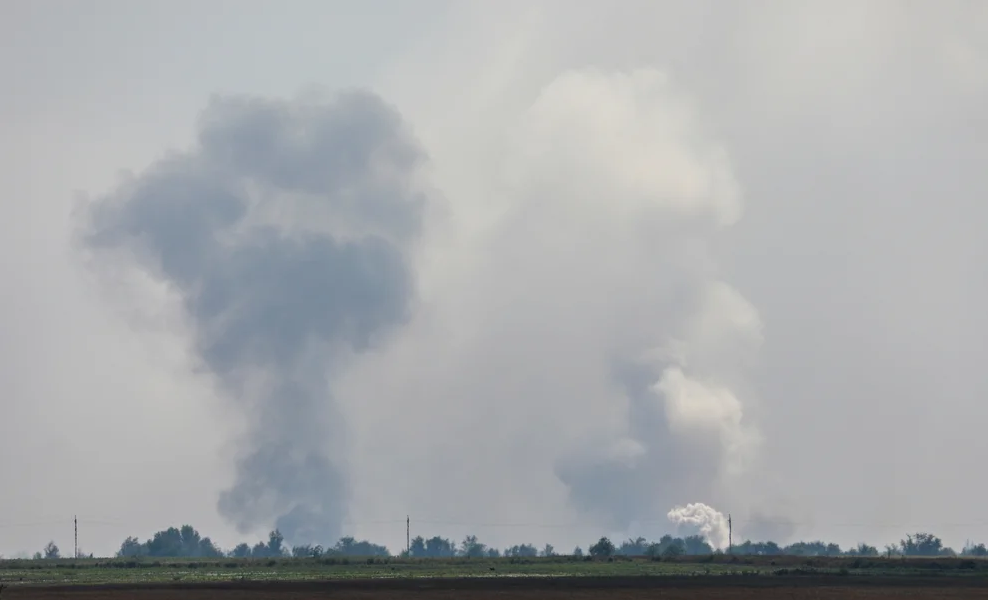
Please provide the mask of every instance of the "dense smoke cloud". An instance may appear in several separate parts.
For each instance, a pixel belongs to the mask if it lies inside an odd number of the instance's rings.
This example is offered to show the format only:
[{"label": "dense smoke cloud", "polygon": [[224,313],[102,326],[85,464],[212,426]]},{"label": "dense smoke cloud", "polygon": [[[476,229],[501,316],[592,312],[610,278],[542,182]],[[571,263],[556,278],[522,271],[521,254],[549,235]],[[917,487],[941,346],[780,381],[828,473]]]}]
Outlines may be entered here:
[{"label": "dense smoke cloud", "polygon": [[[506,130],[497,160],[497,201],[474,237],[429,237],[434,262],[412,273],[409,252],[424,226],[424,203],[414,177],[421,157],[395,114],[369,95],[345,95],[328,104],[240,99],[217,100],[205,111],[196,151],[165,159],[94,206],[88,242],[97,249],[125,248],[181,292],[203,362],[240,402],[251,426],[233,486],[221,495],[219,510],[244,530],[277,525],[291,543],[334,540],[349,506],[368,522],[400,510],[448,520],[476,521],[478,507],[508,519],[523,497],[534,519],[547,519],[564,508],[594,531],[628,531],[677,505],[727,498],[759,442],[736,387],[762,339],[758,312],[718,274],[709,242],[741,216],[741,195],[727,153],[706,130],[689,97],[662,72],[644,69],[626,72],[570,71],[549,82]],[[342,454],[351,451],[362,466],[355,498]],[[409,301],[422,276],[432,284],[411,312]],[[395,508],[380,492],[390,486],[401,491]],[[409,317],[413,320],[395,339],[385,337]],[[429,279],[443,263],[443,277]]]},{"label": "dense smoke cloud", "polygon": [[702,535],[707,542],[715,549],[724,549],[730,542],[730,535],[728,518],[723,514],[712,507],[702,503],[693,503],[683,506],[676,506],[666,514],[669,521],[676,525],[681,535]]},{"label": "dense smoke cloud", "polygon": [[178,292],[193,327],[197,354],[247,418],[248,430],[232,487],[220,496],[219,511],[244,531],[277,526],[290,542],[328,542],[338,538],[349,501],[345,429],[328,381],[350,354],[371,348],[407,319],[414,287],[407,254],[420,229],[424,198],[416,186],[416,170],[424,157],[397,113],[372,94],[352,92],[329,99],[314,98],[280,101],[243,97],[214,99],[202,116],[196,148],[161,160],[92,205],[85,243],[106,259],[109,252],[122,251]]},{"label": "dense smoke cloud", "polygon": [[606,365],[615,404],[628,406],[625,421],[599,448],[584,448],[559,460],[556,470],[577,507],[602,517],[613,527],[625,528],[677,503],[716,497],[726,479],[741,473],[757,444],[757,434],[744,419],[743,405],[730,386],[743,380],[743,367],[761,343],[761,324],[757,312],[731,285],[719,280],[707,246],[711,239],[741,216],[740,194],[725,150],[706,133],[687,96],[665,74],[651,69],[623,73],[575,72],[564,74],[544,89],[524,119],[524,133],[520,135],[514,182],[527,203],[524,216],[540,215],[553,227],[539,232],[545,239],[560,238],[539,261],[548,271],[553,263],[574,265],[599,289],[564,290],[557,279],[544,292],[570,311],[580,311],[580,327],[586,331],[599,365]]},{"label": "dense smoke cloud", "polygon": [[[48,12],[26,2],[4,13],[9,51],[0,55],[11,93],[3,95],[1,240],[0,359],[4,419],[17,425],[0,438],[0,471],[6,484],[0,510],[12,523],[47,522],[54,514],[111,518],[142,534],[190,519],[225,546],[261,535],[294,507],[292,485],[312,512],[349,511],[346,533],[403,548],[407,513],[415,535],[478,536],[490,545],[545,541],[567,550],[591,540],[666,533],[668,509],[700,501],[734,516],[735,540],[827,539],[844,544],[897,540],[906,531],[939,531],[952,546],[987,537],[978,456],[986,456],[988,283],[980,257],[988,253],[985,152],[988,129],[988,4],[958,0],[933,3],[738,2],[725,11],[722,0],[620,3],[620,7],[549,0],[533,3],[453,2],[339,10],[334,3],[253,4],[231,16],[162,2],[158,11],[122,11],[110,20],[76,2]],[[385,343],[385,329],[368,336],[376,350],[353,356],[346,343],[313,340],[297,359],[276,344],[236,344],[195,287],[222,303],[214,274],[261,242],[247,240],[265,226],[300,247],[315,234],[343,244],[377,232],[402,251],[416,239],[412,320]],[[105,196],[93,232],[99,275],[126,283],[96,299],[68,236],[79,221],[66,219],[73,190],[108,191],[119,168],[142,169],[170,145],[189,146],[195,114],[215,89],[275,95],[306,83],[371,86],[395,104],[429,153],[429,181],[451,200],[446,224],[386,193],[419,157],[374,110],[336,110],[339,138],[284,122],[318,122],[322,102],[220,101],[194,150],[167,157]],[[244,493],[237,521],[258,523],[248,536],[219,521],[215,499],[233,480],[238,429],[262,448],[279,428],[295,428],[328,447],[309,454],[325,489],[346,489],[339,501],[306,501],[309,487],[289,478],[284,492]],[[53,539],[64,547],[71,528],[61,524],[4,529],[0,551],[8,555]],[[288,382],[257,365],[215,377],[231,348],[257,362],[295,360]],[[84,547],[108,553],[124,531],[86,526]],[[276,388],[302,397],[295,410],[269,410],[263,396]],[[207,204],[135,201],[156,190],[174,201],[193,189]],[[333,396],[316,418],[301,418],[310,395],[325,396],[328,381]],[[266,129],[230,130],[239,118],[266,119]],[[952,470],[928,446],[932,439],[951,447]],[[342,141],[318,170],[320,139]],[[319,202],[319,191],[341,178],[354,184]],[[270,451],[252,459],[244,443],[244,470],[255,470]],[[746,313],[765,322],[763,345],[755,322],[744,327]],[[732,299],[732,288],[757,307],[757,314]]]},{"label": "dense smoke cloud", "polygon": [[[745,372],[761,343],[761,319],[753,306],[719,275],[711,243],[742,216],[741,193],[727,153],[679,84],[658,70],[607,71],[584,69],[565,72],[541,85],[517,114],[506,115],[496,138],[479,140],[489,165],[475,183],[460,183],[452,205],[454,226],[470,225],[470,235],[448,236],[428,271],[439,273],[422,302],[427,308],[391,347],[364,359],[344,377],[347,397],[373,396],[381,409],[360,418],[364,441],[360,513],[367,521],[396,513],[461,523],[572,523],[552,542],[571,547],[599,534],[660,536],[670,524],[662,517],[673,506],[700,501],[723,507],[757,453],[759,434],[746,413]],[[493,526],[475,531],[495,544],[518,543],[511,529]],[[384,539],[395,534],[386,526],[360,529],[361,535]],[[381,489],[395,489],[395,499],[382,498]],[[462,527],[437,530],[458,537]]]}]

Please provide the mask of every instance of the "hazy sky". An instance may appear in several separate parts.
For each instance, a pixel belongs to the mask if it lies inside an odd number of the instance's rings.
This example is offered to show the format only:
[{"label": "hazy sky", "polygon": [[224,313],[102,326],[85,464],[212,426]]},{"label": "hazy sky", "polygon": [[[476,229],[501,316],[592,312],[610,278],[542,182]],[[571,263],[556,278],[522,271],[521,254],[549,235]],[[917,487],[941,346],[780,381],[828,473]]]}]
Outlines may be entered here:
[{"label": "hazy sky", "polygon": [[[260,430],[276,445],[298,425],[305,452],[325,458],[342,480],[327,511],[345,516],[339,531],[402,548],[406,513],[416,533],[478,537],[495,545],[550,542],[565,550],[601,536],[658,535],[671,528],[664,515],[675,505],[702,501],[736,517],[736,536],[885,544],[915,530],[933,531],[954,547],[988,539],[984,510],[988,369],[984,227],[988,220],[988,5],[977,1],[749,1],[493,2],[1,1],[0,276],[0,554],[39,550],[49,539],[71,549],[71,515],[79,514],[83,550],[110,554],[124,538],[188,522],[226,547],[262,535],[298,502],[315,511],[312,487],[295,498],[271,476],[246,517],[220,502],[225,491],[240,489]],[[379,311],[325,297],[337,281],[319,260],[277,262],[248,236],[256,223],[270,224],[302,246],[310,229],[330,243],[377,231],[391,250],[349,255],[364,271],[347,270]],[[236,234],[182,211],[185,229],[158,228],[169,212],[138,213],[148,186],[178,152],[177,180],[242,189],[247,213]],[[217,362],[210,343],[296,343],[265,319],[300,299],[313,300],[295,314],[319,338],[295,354]],[[80,237],[90,211],[120,202],[102,233],[151,235],[148,247],[122,242],[103,252]],[[196,248],[190,232],[205,232],[224,248],[192,271],[155,267],[169,252]],[[262,382],[327,383],[287,418]],[[243,301],[234,318],[197,294],[219,280]],[[190,188],[152,196],[205,206]],[[343,331],[364,314],[370,346]],[[271,268],[258,267],[238,251],[257,247]],[[364,214],[339,198],[345,197],[378,202]],[[265,105],[299,117],[265,122]],[[240,108],[213,97],[256,97]],[[233,324],[257,327],[245,338],[231,334]]]}]

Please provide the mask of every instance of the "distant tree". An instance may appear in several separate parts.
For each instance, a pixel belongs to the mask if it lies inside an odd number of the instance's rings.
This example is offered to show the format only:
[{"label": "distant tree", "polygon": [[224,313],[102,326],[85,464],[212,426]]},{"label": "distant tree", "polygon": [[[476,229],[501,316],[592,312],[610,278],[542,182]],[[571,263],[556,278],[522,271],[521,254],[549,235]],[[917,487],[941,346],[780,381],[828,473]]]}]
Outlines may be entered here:
[{"label": "distant tree", "polygon": [[600,558],[609,557],[613,555],[615,551],[615,545],[606,537],[602,537],[594,544],[589,549],[589,554],[595,558]]},{"label": "distant tree", "polygon": [[179,533],[181,546],[181,556],[188,557],[195,557],[199,556],[201,539],[199,532],[189,525],[183,525],[180,529]]},{"label": "distant tree", "polygon": [[487,551],[487,558],[499,558],[503,555],[499,549],[491,547]]},{"label": "distant tree", "polygon": [[582,557],[584,556],[584,552],[582,548],[578,546],[576,547],[575,547],[572,553],[572,556],[577,557]]},{"label": "distant tree", "polygon": [[347,556],[390,556],[386,547],[375,544],[365,540],[361,541],[357,541],[351,536],[347,536],[340,539],[334,547],[333,552],[340,555]]},{"label": "distant tree", "polygon": [[672,557],[681,556],[686,553],[686,547],[684,542],[681,538],[676,538],[662,550],[662,555],[665,557]]},{"label": "distant tree", "polygon": [[321,557],[325,549],[320,545],[314,545],[316,546],[305,544],[307,545],[298,545],[293,547],[291,552],[292,556],[297,558],[312,557]]},{"label": "distant tree", "polygon": [[872,557],[876,557],[880,554],[877,548],[864,543],[859,543],[855,548],[848,550],[846,554],[849,556]]},{"label": "distant tree", "polygon": [[230,552],[230,556],[234,558],[247,558],[251,556],[251,547],[246,543],[240,543]]},{"label": "distant tree", "polygon": [[409,555],[418,558],[426,556],[426,548],[425,539],[421,536],[417,536],[410,541],[409,548]]},{"label": "distant tree", "polygon": [[[284,545],[284,537],[277,528],[269,533],[268,541],[266,543],[259,541],[249,550],[249,556],[255,558],[280,558],[285,557],[289,553],[287,549]],[[234,556],[241,556],[245,554],[246,544],[240,544],[234,551]]]},{"label": "distant tree", "polygon": [[684,538],[683,539],[685,554],[692,556],[708,555],[713,553],[713,547],[707,542],[703,536],[699,535],[692,535]]},{"label": "distant tree", "polygon": [[678,538],[674,538],[670,535],[666,534],[661,537],[658,542],[649,543],[644,553],[644,554],[651,557],[657,557],[662,556],[666,549],[677,542]]},{"label": "distant tree", "polygon": [[483,558],[486,554],[486,545],[480,543],[475,535],[467,535],[461,545],[460,554],[465,557],[472,558]]},{"label": "distant tree", "polygon": [[452,557],[456,555],[456,545],[450,540],[439,536],[435,536],[425,541],[425,556],[430,557]]},{"label": "distant tree", "polygon": [[743,555],[778,555],[783,554],[782,548],[779,547],[777,543],[769,541],[767,542],[753,542],[749,540],[732,548],[733,553]]},{"label": "distant tree", "polygon": [[346,536],[339,539],[334,548],[335,551],[340,554],[346,556],[350,556],[355,555],[353,551],[357,542],[352,536]]},{"label": "distant tree", "polygon": [[789,545],[784,548],[785,555],[798,556],[814,556],[820,554],[818,546],[823,544],[816,542],[804,542],[800,541]]},{"label": "distant tree", "polygon": [[134,557],[141,556],[164,557],[221,557],[224,553],[207,537],[202,537],[198,531],[190,525],[184,525],[179,528],[172,527],[155,533],[152,538],[142,544],[134,537],[127,538],[121,545],[118,556],[125,556]]},{"label": "distant tree", "polygon": [[199,552],[198,556],[210,558],[216,558],[224,556],[223,552],[209,537],[201,538],[198,548]]},{"label": "distant tree", "polygon": [[127,537],[121,544],[120,549],[116,552],[116,557],[134,558],[147,555],[148,551],[147,546],[139,541],[137,537]]},{"label": "distant tree", "polygon": [[41,552],[35,552],[32,558],[34,559],[32,560],[42,560],[43,558],[43,556]]},{"label": "distant tree", "polygon": [[814,541],[812,542],[797,542],[785,547],[782,551],[785,555],[802,556],[838,556],[842,553],[838,544],[828,544],[822,541]]},{"label": "distant tree", "polygon": [[556,555],[553,545],[547,543],[541,552],[541,556],[546,557],[552,557]]},{"label": "distant tree", "polygon": [[917,533],[912,535],[907,535],[906,539],[900,541],[900,548],[903,555],[908,556],[936,556],[940,555],[943,549],[942,540],[934,535],[927,533]]},{"label": "distant tree", "polygon": [[178,557],[183,556],[183,547],[182,532],[177,528],[172,527],[155,533],[151,539],[147,542],[148,555],[155,557]]},{"label": "distant tree", "polygon": [[962,551],[962,556],[984,557],[988,557],[988,547],[983,543],[976,545],[967,545]]},{"label": "distant tree", "polygon": [[630,556],[643,556],[647,553],[649,544],[644,537],[639,537],[637,538],[625,540],[615,551],[616,554]]},{"label": "distant tree", "polygon": [[57,545],[51,540],[43,549],[44,557],[46,559],[57,559],[61,558],[59,549]]},{"label": "distant tree", "polygon": [[510,557],[538,557],[538,551],[535,546],[528,544],[522,544],[513,546],[505,550],[504,555]]},{"label": "distant tree", "polygon": [[277,528],[269,533],[269,540],[267,545],[268,557],[283,557],[285,554],[284,541],[284,537]]},{"label": "distant tree", "polygon": [[269,552],[268,545],[263,542],[257,542],[251,549],[251,557],[256,558],[264,558],[269,556]]}]

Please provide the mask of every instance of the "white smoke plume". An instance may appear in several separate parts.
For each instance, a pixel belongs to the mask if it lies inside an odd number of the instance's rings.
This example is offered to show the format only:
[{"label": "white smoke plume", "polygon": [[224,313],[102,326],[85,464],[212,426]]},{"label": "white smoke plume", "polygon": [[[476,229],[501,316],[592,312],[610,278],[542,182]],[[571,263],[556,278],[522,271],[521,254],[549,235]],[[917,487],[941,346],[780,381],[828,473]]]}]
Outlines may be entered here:
[{"label": "white smoke plume", "polygon": [[[709,131],[688,95],[667,74],[651,69],[611,72],[583,69],[564,72],[539,88],[521,113],[506,118],[503,137],[486,141],[488,164],[467,169],[486,174],[473,189],[464,184],[450,201],[454,224],[472,222],[472,234],[455,236],[425,271],[435,274],[421,300],[422,311],[398,344],[365,359],[349,376],[340,396],[353,398],[352,411],[366,435],[365,485],[360,504],[367,521],[384,512],[406,510],[460,522],[556,522],[567,518],[585,525],[558,544],[577,544],[606,531],[649,536],[660,531],[629,531],[671,507],[698,498],[735,503],[735,481],[757,449],[758,434],[744,412],[744,369],[761,344],[761,323],[757,311],[719,275],[711,243],[742,215],[741,194],[727,151]],[[512,531],[482,530],[492,544],[515,543]],[[384,500],[375,491],[388,486],[404,491],[402,503]],[[370,417],[356,403],[371,396],[382,408]],[[451,527],[445,535],[463,535]]]},{"label": "white smoke plume", "polygon": [[[606,319],[596,339],[608,361],[624,362],[615,378],[625,388],[624,401],[631,403],[630,436],[642,449],[635,464],[617,463],[599,454],[590,466],[563,459],[559,472],[576,503],[608,515],[618,527],[654,506],[631,507],[625,498],[598,501],[600,460],[610,464],[605,479],[623,471],[630,477],[643,470],[657,470],[666,500],[679,499],[677,492],[712,492],[722,478],[740,473],[758,437],[743,419],[743,406],[730,387],[761,340],[759,314],[737,291],[717,279],[707,244],[720,230],[734,223],[741,215],[740,193],[724,149],[708,138],[687,97],[662,72],[644,70],[606,75],[593,71],[565,74],[547,88],[532,108],[526,126],[521,182],[532,211],[555,209],[555,231],[542,236],[559,235],[558,228],[573,227],[573,246],[568,250],[611,295],[603,305],[584,305],[586,318]],[[605,306],[623,317],[591,314]],[[602,241],[577,241],[580,233]],[[651,384],[636,389],[639,376]],[[689,469],[675,464],[684,455]],[[580,300],[558,298],[561,304]],[[611,493],[626,493],[623,485]]]},{"label": "white smoke plume", "polygon": [[676,506],[667,513],[667,518],[678,527],[680,535],[701,535],[716,549],[723,549],[729,545],[729,526],[727,517],[712,507],[702,503],[690,503],[684,506]]}]

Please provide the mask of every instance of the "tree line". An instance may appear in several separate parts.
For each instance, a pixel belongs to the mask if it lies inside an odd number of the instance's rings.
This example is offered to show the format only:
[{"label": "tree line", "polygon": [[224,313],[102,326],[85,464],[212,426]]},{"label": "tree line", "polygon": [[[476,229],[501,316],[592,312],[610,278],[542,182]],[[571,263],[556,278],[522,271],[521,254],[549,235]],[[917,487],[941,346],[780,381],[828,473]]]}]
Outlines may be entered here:
[{"label": "tree line", "polygon": [[[333,546],[311,545],[286,546],[283,535],[277,530],[271,531],[267,540],[252,544],[242,543],[230,550],[223,550],[208,537],[203,537],[191,524],[159,531],[144,542],[135,537],[126,537],[115,556],[130,558],[150,557],[215,558],[274,558],[340,556],[357,557],[383,557],[394,556],[385,546],[347,536],[340,539]],[[410,540],[410,547],[396,556],[415,558],[461,558],[540,557],[566,556],[603,558],[613,556],[637,556],[664,557],[721,554],[728,551],[713,548],[701,535],[678,537],[666,535],[653,542],[643,537],[631,538],[616,544],[605,536],[589,545],[586,552],[579,546],[568,552],[558,552],[550,543],[540,547],[525,543],[501,549],[486,545],[474,535],[467,535],[460,543],[438,536],[427,538],[418,536]],[[968,544],[959,552],[945,546],[940,538],[932,534],[920,532],[908,535],[897,543],[887,545],[882,549],[862,543],[852,548],[843,549],[837,544],[820,541],[798,542],[783,546],[771,541],[765,542],[745,541],[730,548],[729,553],[741,555],[848,556],[873,557],[884,556],[927,557],[944,556],[988,557],[988,549],[985,544]],[[61,559],[60,550],[54,542],[49,542],[42,552],[35,553],[34,559]]]}]

